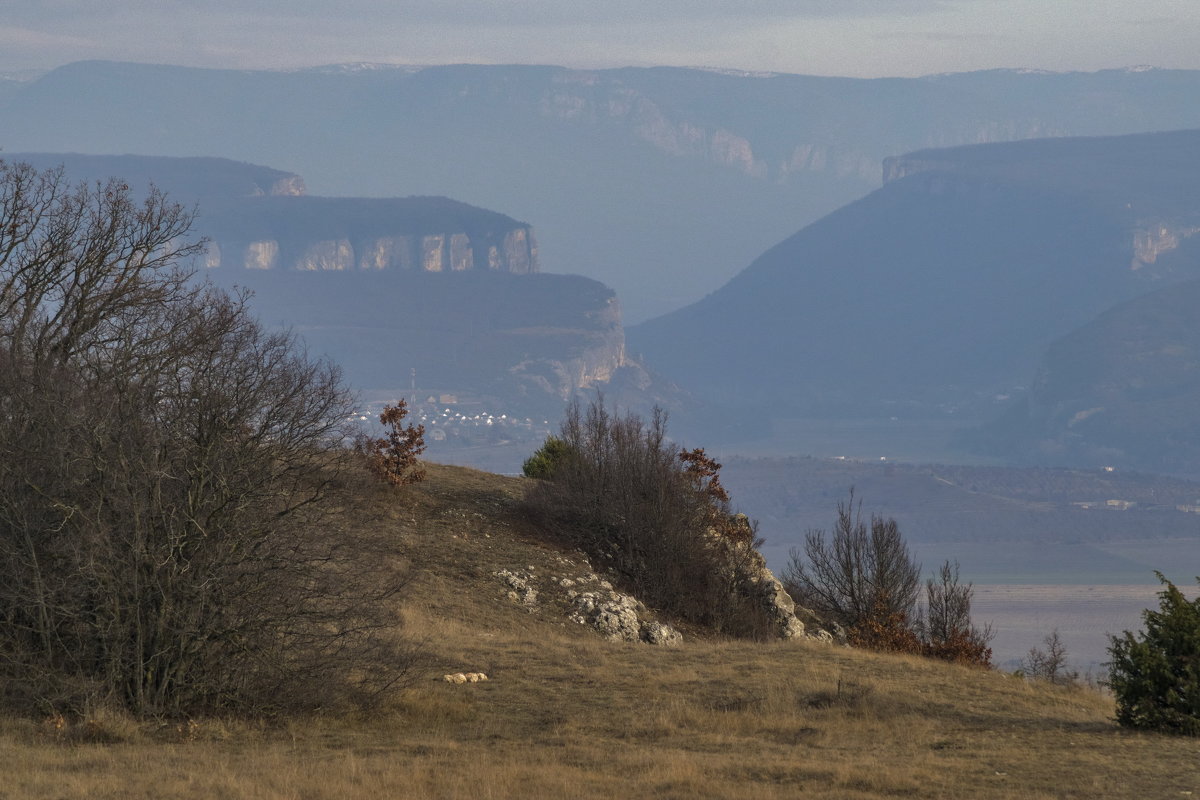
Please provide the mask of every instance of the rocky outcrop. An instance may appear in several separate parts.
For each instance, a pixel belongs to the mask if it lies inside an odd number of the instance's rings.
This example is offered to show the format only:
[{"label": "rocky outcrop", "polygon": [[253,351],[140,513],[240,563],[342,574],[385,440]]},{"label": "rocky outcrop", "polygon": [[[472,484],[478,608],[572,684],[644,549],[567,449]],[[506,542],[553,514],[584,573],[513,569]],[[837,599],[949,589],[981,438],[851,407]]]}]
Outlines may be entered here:
[{"label": "rocky outcrop", "polygon": [[1161,223],[1141,224],[1133,233],[1133,258],[1130,265],[1131,269],[1138,270],[1156,263],[1161,254],[1178,249],[1182,241],[1200,232],[1200,227],[1192,225],[1182,225]]},{"label": "rocky outcrop", "polygon": [[497,269],[517,274],[530,274],[538,271],[537,247],[530,228],[517,228],[506,234],[500,247],[495,249],[489,249],[488,265],[490,269]]},{"label": "rocky outcrop", "polygon": [[421,251],[420,260],[421,268],[427,272],[442,272],[446,265],[446,257],[445,246],[446,236],[442,234],[424,236],[421,241]]},{"label": "rocky outcrop", "polygon": [[736,587],[736,593],[749,601],[749,606],[759,612],[767,623],[772,634],[781,639],[807,639],[805,624],[796,616],[796,606],[780,582],[766,565],[765,559],[755,547],[752,523],[744,514],[736,514],[730,519],[727,530],[710,529],[707,533],[710,545],[727,572],[725,582],[727,586]]},{"label": "rocky outcrop", "polygon": [[578,593],[573,590],[568,592],[568,596],[572,596],[574,611],[569,618],[576,623],[590,625],[606,638],[612,640],[637,641],[641,638],[641,622],[638,616],[639,603],[635,598],[614,592],[610,588]]},{"label": "rocky outcrop", "polygon": [[[567,606],[567,618],[577,624],[589,626],[610,641],[640,642],[661,646],[673,646],[682,642],[683,636],[672,626],[649,618],[647,608],[634,597],[616,591],[610,582],[602,579],[588,568],[584,561],[584,574],[572,576],[551,576],[541,583],[540,591],[533,566],[526,570],[500,570],[494,573],[508,589],[508,600],[530,608],[553,605],[556,601]],[[560,563],[569,567],[575,566],[574,562],[560,558]]]},{"label": "rocky outcrop", "polygon": [[505,570],[497,571],[494,575],[502,580],[509,589],[508,595],[509,599],[527,606],[535,606],[538,601],[538,592],[534,584],[534,577],[530,572]]},{"label": "rocky outcrop", "polygon": [[887,184],[915,174],[943,169],[953,169],[954,165],[949,162],[935,160],[916,158],[909,156],[886,157],[882,163],[882,183]]},{"label": "rocky outcrop", "polygon": [[[642,369],[627,358],[625,340],[619,304],[615,296],[610,296],[604,305],[588,314],[588,332],[583,346],[575,348],[569,358],[557,357],[552,359],[535,357],[526,358],[511,366],[508,370],[513,379],[542,391],[555,394],[565,401],[580,390],[589,389],[609,383],[619,371],[625,368]],[[544,335],[545,331],[530,330],[528,336]]]},{"label": "rocky outcrop", "polygon": [[357,256],[357,268],[365,271],[388,270],[411,270],[415,268],[416,260],[412,238],[407,236],[381,236],[360,240],[354,248]]},{"label": "rocky outcrop", "polygon": [[878,161],[869,154],[858,150],[842,150],[828,145],[809,143],[803,143],[795,146],[790,157],[780,165],[780,174],[785,177],[797,172],[820,172],[829,173],[842,177],[851,177],[867,181],[874,181],[877,177],[879,168]]},{"label": "rocky outcrop", "polygon": [[268,196],[303,196],[307,194],[305,183],[302,177],[298,175],[288,175],[277,179],[271,183],[266,193]]}]

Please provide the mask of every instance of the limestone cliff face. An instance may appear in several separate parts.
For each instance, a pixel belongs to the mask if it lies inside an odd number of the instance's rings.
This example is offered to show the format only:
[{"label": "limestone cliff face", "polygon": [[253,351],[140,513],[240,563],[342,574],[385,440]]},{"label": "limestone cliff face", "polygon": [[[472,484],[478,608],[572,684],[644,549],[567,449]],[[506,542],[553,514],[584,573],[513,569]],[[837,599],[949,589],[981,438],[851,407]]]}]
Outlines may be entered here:
[{"label": "limestone cliff face", "polygon": [[831,173],[840,177],[855,177],[863,180],[874,181],[878,173],[878,161],[868,154],[860,151],[841,149],[827,145],[808,143],[796,144],[790,157],[781,164],[780,173],[785,176],[800,172],[814,172]]},{"label": "limestone cliff face", "polygon": [[306,187],[303,178],[297,175],[288,175],[273,182],[268,190],[267,194],[271,196],[303,196],[307,194]]},{"label": "limestone cliff face", "polygon": [[766,177],[769,171],[768,162],[756,156],[748,138],[722,127],[700,124],[684,119],[674,119],[653,100],[634,89],[618,84],[603,84],[595,72],[568,72],[557,76],[556,85],[542,96],[538,109],[542,115],[557,119],[595,124],[602,121],[617,121],[628,125],[638,138],[671,155],[703,158],[712,162],[733,168],[756,177]]},{"label": "limestone cliff face", "polygon": [[300,236],[264,238],[247,241],[220,235],[212,236],[203,263],[206,268],[234,267],[239,269],[317,271],[389,270],[439,272],[483,270],[521,274],[537,273],[539,269],[536,243],[531,228],[521,226],[500,235],[473,236],[467,233],[446,231],[421,235],[386,235],[328,238],[313,238]]},{"label": "limestone cliff face", "polygon": [[1139,270],[1156,264],[1160,255],[1178,249],[1181,242],[1200,232],[1200,226],[1175,223],[1143,223],[1133,231],[1133,257],[1130,267],[1134,270]]},{"label": "limestone cliff face", "polygon": [[611,294],[597,306],[583,313],[577,328],[530,328],[503,332],[507,336],[532,342],[539,337],[572,339],[572,344],[566,352],[531,354],[509,367],[509,374],[519,383],[565,401],[580,391],[602,387],[610,383],[622,368],[641,368],[628,359],[619,301]]},{"label": "limestone cliff face", "polygon": [[300,255],[293,264],[294,269],[306,271],[323,270],[341,271],[351,269],[356,265],[354,250],[350,243],[347,239],[315,241],[304,247]]},{"label": "limestone cliff face", "polygon": [[413,270],[416,262],[413,239],[407,236],[385,236],[360,240],[355,247],[358,269],[367,271],[392,269],[403,270]]},{"label": "limestone cliff face", "polygon": [[[256,269],[265,270],[275,268],[278,262],[279,248],[278,242],[271,240],[250,242],[244,249],[241,264],[245,269]],[[221,262],[219,261],[212,266],[221,266]]]},{"label": "limestone cliff face", "polygon": [[[627,81],[609,72],[566,70],[557,73],[535,102],[536,113],[557,120],[595,127],[616,125],[659,150],[674,156],[704,160],[761,179],[785,182],[797,175],[817,173],[874,184],[879,180],[880,154],[899,148],[937,147],[1005,142],[1038,137],[1064,136],[1070,132],[1062,126],[1034,116],[1010,117],[1001,112],[993,119],[985,112],[974,118],[949,113],[940,122],[924,121],[916,125],[901,111],[892,112],[901,129],[880,137],[863,115],[840,116],[826,122],[823,111],[842,108],[813,83],[797,84],[795,96],[761,84],[744,87],[746,95],[772,98],[777,106],[766,114],[781,118],[770,125],[762,117],[740,116],[698,107],[695,82],[657,84],[635,75]],[[703,104],[722,108],[740,104],[721,95],[729,89],[712,82],[705,91]],[[786,76],[746,73],[727,73],[727,77],[750,82],[784,80]],[[812,105],[806,108],[800,97],[807,96]],[[847,135],[845,131],[856,126],[864,128]],[[919,165],[905,162],[906,169]]]}]

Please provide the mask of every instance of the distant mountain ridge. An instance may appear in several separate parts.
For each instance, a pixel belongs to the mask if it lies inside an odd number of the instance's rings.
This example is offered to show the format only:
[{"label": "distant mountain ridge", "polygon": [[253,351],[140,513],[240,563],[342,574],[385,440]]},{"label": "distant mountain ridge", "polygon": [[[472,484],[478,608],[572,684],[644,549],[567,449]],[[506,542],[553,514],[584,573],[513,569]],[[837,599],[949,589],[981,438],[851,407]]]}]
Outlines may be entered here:
[{"label": "distant mountain ridge", "polygon": [[920,153],[890,162],[893,179],[876,192],[807,227],[762,255],[723,288],[690,307],[630,329],[631,349],[692,390],[735,407],[760,408],[777,415],[893,415],[986,417],[995,400],[1026,384],[1047,345],[1116,304],[1161,286],[1200,275],[1197,241],[1178,231],[1171,248],[1160,246],[1153,258],[1137,248],[1145,225],[1194,221],[1200,212],[1200,131],[1091,139],[1036,141]]},{"label": "distant mountain ridge", "polygon": [[669,68],[578,70],[547,66],[332,67],[288,72],[214,70],[109,62],[80,62],[0,90],[0,125],[5,149],[219,156],[280,166],[304,175],[317,195],[445,196],[538,222],[540,258],[550,271],[582,273],[614,286],[635,319],[644,319],[685,305],[722,286],[748,258],[805,225],[879,186],[883,158],[924,148],[1059,135],[1105,135],[1200,126],[1200,73],[1164,70],[1058,74],[999,71],[909,79],[868,80],[787,75],[752,76],[721,71]]}]

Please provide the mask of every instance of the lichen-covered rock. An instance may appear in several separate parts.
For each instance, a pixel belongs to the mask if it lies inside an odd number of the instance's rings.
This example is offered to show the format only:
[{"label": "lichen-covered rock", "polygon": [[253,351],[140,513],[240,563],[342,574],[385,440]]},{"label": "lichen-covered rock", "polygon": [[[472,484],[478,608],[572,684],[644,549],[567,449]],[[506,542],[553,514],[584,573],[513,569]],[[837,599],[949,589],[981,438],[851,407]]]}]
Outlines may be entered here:
[{"label": "lichen-covered rock", "polygon": [[793,600],[764,563],[752,583],[757,587],[757,599],[778,635],[783,639],[803,638],[805,634],[805,624],[795,616],[795,606]]},{"label": "lichen-covered rock", "polygon": [[807,635],[810,640],[816,641],[825,644],[833,644],[835,640],[834,636],[828,631],[824,629],[816,629]]},{"label": "lichen-covered rock", "polygon": [[674,646],[680,644],[683,638],[681,633],[669,625],[654,621],[646,621],[641,624],[640,637],[642,641],[652,645],[667,646]]},{"label": "lichen-covered rock", "polygon": [[630,596],[611,592],[583,592],[575,595],[573,599],[574,610],[570,618],[578,623],[590,625],[607,638],[611,640],[638,641],[640,639],[641,627],[637,612],[637,601]]},{"label": "lichen-covered rock", "polygon": [[492,573],[500,579],[511,589],[508,593],[509,599],[527,606],[533,606],[537,604],[538,592],[533,583],[533,576],[527,572],[515,572],[505,569]]},{"label": "lichen-covered rock", "polygon": [[730,585],[742,587],[748,593],[753,605],[760,609],[774,634],[783,639],[805,638],[805,624],[796,616],[794,602],[768,567],[764,558],[753,545],[753,528],[748,518],[743,514],[737,514],[729,519],[730,527],[741,535],[732,536],[724,535],[716,529],[709,529],[708,535],[714,547],[722,549],[730,572]]}]

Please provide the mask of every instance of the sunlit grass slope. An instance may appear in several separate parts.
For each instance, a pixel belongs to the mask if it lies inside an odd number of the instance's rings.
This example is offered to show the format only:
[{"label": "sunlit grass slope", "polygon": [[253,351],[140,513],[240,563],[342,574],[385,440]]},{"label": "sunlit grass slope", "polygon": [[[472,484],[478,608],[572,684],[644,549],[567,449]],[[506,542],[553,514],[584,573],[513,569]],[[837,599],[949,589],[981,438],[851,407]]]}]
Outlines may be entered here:
[{"label": "sunlit grass slope", "polygon": [[[565,590],[549,579],[583,575],[582,557],[549,544],[519,513],[523,481],[435,465],[425,483],[398,491],[350,481],[338,491],[344,506],[339,525],[377,525],[395,533],[396,557],[411,561],[414,577],[396,612],[406,631],[425,651],[411,686],[392,703],[361,715],[293,719],[259,724],[212,719],[143,724],[101,713],[86,721],[4,719],[0,724],[0,798],[549,798],[869,798],[894,796],[958,798],[1177,797],[1200,792],[1200,741],[1124,731],[1112,724],[1112,701],[1093,691],[1032,685],[1006,675],[808,643],[758,644],[707,640],[689,631],[684,645],[672,649],[605,641],[567,619]],[[513,601],[494,571],[520,570],[537,575],[540,602],[531,608]],[[452,686],[440,678],[456,671],[485,671],[488,682]]]}]

